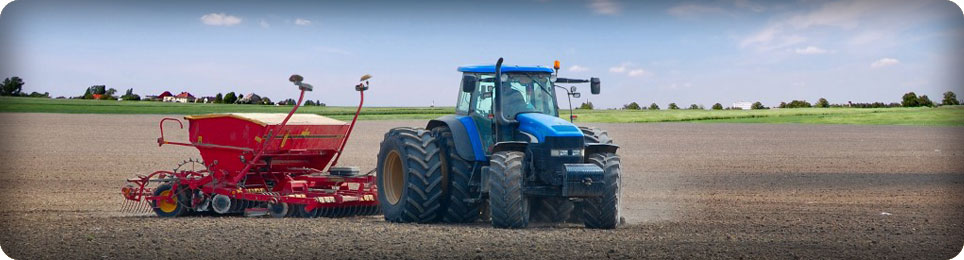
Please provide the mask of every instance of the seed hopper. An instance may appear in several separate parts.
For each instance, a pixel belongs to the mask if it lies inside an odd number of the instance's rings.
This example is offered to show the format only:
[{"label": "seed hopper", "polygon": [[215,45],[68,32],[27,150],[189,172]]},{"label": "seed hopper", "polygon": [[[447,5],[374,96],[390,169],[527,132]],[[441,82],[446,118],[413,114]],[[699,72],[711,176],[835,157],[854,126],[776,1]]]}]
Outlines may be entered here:
[{"label": "seed hopper", "polygon": [[353,129],[364,101],[364,91],[368,89],[368,75],[363,76],[356,89],[360,94],[360,103],[350,123],[312,114],[295,114],[304,98],[305,92],[314,89],[301,76],[293,75],[290,79],[301,91],[298,101],[288,114],[250,113],[211,114],[184,117],[188,122],[189,142],[168,141],[164,136],[164,123],[177,125],[183,129],[183,122],[174,118],[165,118],[160,121],[160,136],[157,140],[158,146],[173,145],[194,147],[199,150],[202,160],[187,160],[172,171],[163,170],[129,179],[122,192],[127,210],[153,212],[162,217],[175,217],[198,213],[209,214],[242,214],[246,216],[301,217],[333,217],[378,214],[379,208],[374,175],[360,173],[358,168],[339,166],[338,160]]}]

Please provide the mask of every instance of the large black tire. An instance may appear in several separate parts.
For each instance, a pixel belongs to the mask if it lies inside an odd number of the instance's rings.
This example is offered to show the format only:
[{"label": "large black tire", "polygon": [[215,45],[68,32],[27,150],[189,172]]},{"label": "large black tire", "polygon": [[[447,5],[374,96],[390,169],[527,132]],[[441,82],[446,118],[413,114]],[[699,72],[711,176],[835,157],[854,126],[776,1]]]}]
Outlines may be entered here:
[{"label": "large black tire", "polygon": [[586,144],[596,143],[609,144],[613,144],[613,140],[610,137],[607,131],[597,128],[586,127],[580,126],[579,128],[582,132],[584,136],[584,140]]},{"label": "large black tire", "polygon": [[[599,143],[604,144],[613,144],[614,140],[611,138],[606,130],[598,129],[600,128],[580,126],[579,128],[584,136],[584,142],[587,144]],[[584,223],[584,220],[582,218],[583,207],[582,203],[575,203],[573,212],[567,222],[572,223]]]},{"label": "large black tire", "polygon": [[536,198],[530,199],[531,207],[530,211],[532,222],[545,223],[559,223],[567,221],[571,216],[575,207],[574,203],[566,198],[542,197],[544,198]]},{"label": "large black tire", "polygon": [[489,204],[491,213],[492,225],[497,228],[523,228],[527,227],[529,220],[529,202],[523,191],[524,175],[522,161],[523,163],[524,153],[515,151],[503,151],[492,154],[490,162],[488,186],[489,188]]},{"label": "large black tire", "polygon": [[430,223],[438,221],[442,213],[442,206],[444,186],[441,161],[441,155],[436,139],[425,129],[402,127],[393,129],[386,133],[378,155],[377,174],[377,180],[379,199],[386,221],[405,223],[411,222]]},{"label": "large black tire", "polygon": [[613,153],[597,153],[588,155],[588,161],[600,167],[604,170],[604,176],[605,186],[603,196],[587,199],[582,203],[583,209],[583,220],[586,227],[596,229],[613,229],[618,225],[620,218],[620,210],[619,206],[620,194],[620,161],[619,156]]},{"label": "large black tire", "polygon": [[467,202],[466,200],[478,198],[479,196],[478,191],[473,192],[470,186],[471,176],[473,171],[471,162],[462,159],[457,153],[453,136],[451,130],[447,127],[438,127],[433,129],[433,133],[439,142],[439,146],[442,152],[442,170],[448,181],[447,191],[447,198],[443,203],[445,210],[443,217],[443,222],[452,223],[469,223],[477,221],[481,214],[481,204],[479,201]]},{"label": "large black tire", "polygon": [[[177,196],[180,194],[175,194],[173,197],[173,202],[160,202],[157,200],[151,201],[153,211],[160,217],[178,217],[186,215],[190,212],[186,203],[182,201],[184,196]],[[171,192],[172,186],[171,184],[160,184],[154,191],[153,196],[166,196]],[[180,193],[180,189],[177,191]]]}]

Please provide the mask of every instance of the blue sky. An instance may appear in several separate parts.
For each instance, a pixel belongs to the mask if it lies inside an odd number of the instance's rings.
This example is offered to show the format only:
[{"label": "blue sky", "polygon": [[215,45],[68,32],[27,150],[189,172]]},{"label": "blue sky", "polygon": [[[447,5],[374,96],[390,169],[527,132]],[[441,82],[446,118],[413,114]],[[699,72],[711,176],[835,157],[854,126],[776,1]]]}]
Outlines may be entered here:
[{"label": "blue sky", "polygon": [[963,96],[964,84],[964,14],[950,1],[756,1],[752,0],[643,2],[611,0],[568,1],[544,0],[501,2],[439,1],[359,1],[339,2],[293,1],[115,1],[43,1],[17,0],[8,5],[0,16],[0,77],[19,76],[26,80],[25,91],[49,92],[54,96],[77,96],[89,85],[103,84],[121,91],[130,87],[142,95],[187,91],[203,97],[222,92],[258,93],[276,100],[295,96],[297,90],[285,80],[292,73],[302,74],[316,89],[308,97],[333,105],[353,105],[358,99],[352,87],[360,76],[368,72],[374,76],[367,103],[374,106],[454,105],[460,75],[454,70],[460,65],[490,63],[503,56],[507,64],[551,66],[553,59],[562,61],[561,77],[601,77],[603,94],[582,96],[600,107],[617,107],[630,102],[687,105],[760,101],[769,106],[793,99],[815,100],[823,96],[833,103],[886,101],[895,103],[904,92],[913,91],[939,101],[942,92],[952,90]]}]

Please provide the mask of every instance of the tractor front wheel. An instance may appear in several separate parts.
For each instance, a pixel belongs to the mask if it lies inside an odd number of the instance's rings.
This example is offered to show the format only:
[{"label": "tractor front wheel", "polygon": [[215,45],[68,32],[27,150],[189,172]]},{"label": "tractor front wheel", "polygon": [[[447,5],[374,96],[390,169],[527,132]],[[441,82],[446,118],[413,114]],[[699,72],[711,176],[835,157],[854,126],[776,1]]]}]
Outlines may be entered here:
[{"label": "tractor front wheel", "polygon": [[[162,184],[155,189],[154,196],[161,197],[152,202],[152,208],[157,215],[161,217],[178,217],[186,215],[189,211],[185,205],[181,203],[177,194],[172,195],[172,185],[168,184]],[[170,196],[170,199],[165,198]]]},{"label": "tractor front wheel", "polygon": [[505,151],[495,153],[491,156],[489,171],[489,203],[492,223],[493,227],[500,228],[524,228],[528,225],[529,219],[529,201],[523,192],[524,174],[522,164],[525,153],[514,151]]},{"label": "tractor front wheel", "polygon": [[604,170],[604,174],[603,178],[605,182],[604,191],[602,197],[588,198],[582,203],[583,217],[584,224],[587,228],[600,229],[612,229],[616,227],[619,222],[620,216],[619,202],[620,198],[620,161],[619,156],[613,153],[597,153],[588,155],[588,161],[598,166]]},{"label": "tractor front wheel", "polygon": [[378,196],[386,221],[405,223],[409,222],[430,223],[438,221],[442,213],[442,204],[445,185],[442,171],[441,152],[434,136],[425,129],[402,127],[390,130],[382,141],[377,164],[377,179]]}]

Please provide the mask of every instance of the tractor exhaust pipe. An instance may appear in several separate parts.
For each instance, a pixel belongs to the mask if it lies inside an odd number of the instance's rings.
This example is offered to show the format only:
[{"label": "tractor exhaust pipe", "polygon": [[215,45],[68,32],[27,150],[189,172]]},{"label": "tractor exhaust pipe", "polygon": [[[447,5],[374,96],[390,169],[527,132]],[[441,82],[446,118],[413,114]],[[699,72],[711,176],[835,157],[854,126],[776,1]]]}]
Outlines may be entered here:
[{"label": "tractor exhaust pipe", "polygon": [[[501,78],[502,74],[502,69],[503,59],[501,56],[497,61],[495,67],[495,74],[494,83],[495,93],[500,93],[495,95],[494,117],[495,117],[497,122],[501,122],[503,118],[501,96],[502,86],[502,82]],[[493,127],[497,141],[495,142],[501,141],[497,139],[501,136],[499,132],[500,127]]]}]

